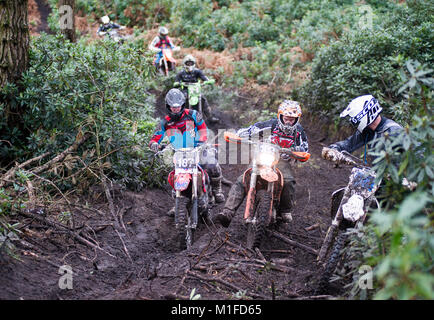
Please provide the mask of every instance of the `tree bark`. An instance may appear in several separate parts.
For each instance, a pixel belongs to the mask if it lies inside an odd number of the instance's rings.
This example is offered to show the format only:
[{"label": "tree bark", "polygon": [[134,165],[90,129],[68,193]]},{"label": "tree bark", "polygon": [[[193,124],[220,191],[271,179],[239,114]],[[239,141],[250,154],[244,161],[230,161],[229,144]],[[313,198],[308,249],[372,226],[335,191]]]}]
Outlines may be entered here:
[{"label": "tree bark", "polygon": [[59,0],[58,5],[60,17],[60,21],[59,21],[61,29],[62,34],[64,35],[66,39],[70,40],[72,42],[76,42],[75,19],[75,0]]},{"label": "tree bark", "polygon": [[23,72],[27,69],[29,61],[29,46],[30,36],[29,36],[27,0],[0,0],[0,87],[4,87],[8,83],[15,83],[20,79]]}]

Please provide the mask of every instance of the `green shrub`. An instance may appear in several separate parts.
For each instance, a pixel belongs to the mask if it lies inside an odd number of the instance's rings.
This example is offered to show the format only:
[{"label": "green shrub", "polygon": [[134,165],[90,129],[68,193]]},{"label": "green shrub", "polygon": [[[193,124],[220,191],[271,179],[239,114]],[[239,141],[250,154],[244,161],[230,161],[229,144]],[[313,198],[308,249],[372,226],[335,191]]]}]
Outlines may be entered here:
[{"label": "green shrub", "polygon": [[[366,29],[347,33],[339,40],[321,49],[313,61],[311,78],[299,92],[300,99],[314,112],[321,115],[338,119],[338,115],[351,99],[363,94],[373,94],[387,110],[393,105],[402,100],[398,93],[399,85],[401,80],[399,72],[405,60],[409,58],[418,60],[422,63],[433,64],[432,46],[434,42],[432,31],[434,23],[430,17],[419,13],[429,6],[427,2],[424,6],[416,8],[403,6],[397,6],[392,11],[376,17],[372,29]],[[396,59],[400,55],[404,59]]]},{"label": "green shrub", "polygon": [[[87,44],[85,39],[75,44],[64,41],[61,36],[44,35],[34,39],[31,54],[30,69],[23,75],[22,88],[15,101],[26,109],[22,117],[26,132],[21,132],[18,137],[27,136],[26,140],[19,141],[20,148],[12,148],[7,144],[1,144],[0,153],[4,160],[19,157],[23,160],[46,152],[59,153],[72,144],[79,133],[90,133],[91,137],[79,152],[86,150],[87,156],[82,156],[82,161],[77,162],[71,173],[75,172],[84,166],[94,167],[103,166],[106,174],[126,186],[139,189],[145,183],[151,184],[164,177],[152,177],[148,180],[137,172],[138,168],[144,172],[152,159],[146,147],[156,121],[153,116],[154,110],[154,96],[148,90],[153,87],[153,76],[152,55],[144,55],[139,44],[127,43],[121,46],[108,40]],[[10,129],[0,123],[0,131],[6,139],[13,136],[16,128]],[[64,180],[65,187],[71,186],[71,181]]]}]

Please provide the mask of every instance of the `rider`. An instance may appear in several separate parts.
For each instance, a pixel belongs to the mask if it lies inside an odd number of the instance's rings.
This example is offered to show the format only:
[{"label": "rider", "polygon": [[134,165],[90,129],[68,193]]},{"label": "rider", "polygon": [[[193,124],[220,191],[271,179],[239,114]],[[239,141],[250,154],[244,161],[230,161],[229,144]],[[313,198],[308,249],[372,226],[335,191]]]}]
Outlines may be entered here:
[{"label": "rider", "polygon": [[[250,137],[260,130],[269,130],[270,134],[271,142],[276,144],[284,148],[291,148],[295,151],[308,152],[308,144],[307,137],[300,123],[300,118],[302,114],[301,108],[298,102],[290,100],[285,100],[279,105],[277,117],[263,122],[259,122],[248,128],[241,129],[236,133],[241,137]],[[276,167],[281,171],[284,180],[284,184],[280,200],[280,207],[278,211],[284,222],[287,223],[292,221],[292,216],[291,212],[295,193],[295,180],[291,171],[290,158],[283,153]],[[225,204],[223,211],[217,214],[216,221],[223,225],[224,227],[228,227],[236,211],[242,203],[246,195],[246,191],[243,182],[243,176],[242,174],[232,186],[229,192],[228,198]]]},{"label": "rider", "polygon": [[157,53],[156,58],[154,62],[155,67],[158,68],[159,61],[160,61],[163,56],[163,54],[162,49],[168,47],[169,47],[174,50],[179,49],[179,47],[174,46],[173,42],[172,41],[168,35],[169,31],[166,27],[160,27],[159,30],[159,35],[155,36],[151,43],[150,43],[148,48],[152,51]]},{"label": "rider", "polygon": [[[182,85],[182,82],[189,83],[197,83],[200,78],[203,81],[208,81],[209,79],[204,74],[202,70],[196,68],[196,60],[193,56],[189,54],[189,55],[185,56],[183,60],[183,70],[179,72],[176,76],[174,86],[177,87]],[[202,103],[202,109],[205,116],[210,122],[216,122],[219,120],[212,115],[208,102],[205,96],[201,95]],[[186,97],[188,96],[188,88],[185,88],[182,90]]]},{"label": "rider", "polygon": [[350,153],[365,145],[365,160],[366,162],[367,148],[375,149],[376,139],[387,134],[391,136],[397,136],[402,132],[403,127],[394,121],[380,115],[382,108],[377,100],[371,95],[364,95],[356,98],[351,101],[344,111],[341,112],[340,117],[343,118],[349,115],[351,124],[357,127],[357,131],[345,140],[333,143],[327,147],[323,148],[322,153],[324,158],[342,157],[343,156],[333,151],[346,151]]},{"label": "rider", "polygon": [[125,26],[122,26],[118,24],[111,22],[109,16],[106,15],[101,18],[102,26],[101,24],[97,31],[97,35],[102,36],[106,34],[110,29],[121,29],[119,30],[125,29]]},{"label": "rider", "polygon": [[[189,147],[194,147],[207,142],[207,127],[200,113],[194,110],[189,109],[185,109],[185,105],[186,99],[183,93],[179,89],[173,88],[167,94],[165,98],[167,114],[160,122],[153,136],[150,141],[149,146],[152,151],[158,152],[160,143],[166,134],[170,138],[170,142],[175,149]],[[201,167],[208,172],[215,201],[219,203],[224,202],[225,198],[223,193],[221,184],[222,176],[222,170],[216,159],[216,150],[213,148],[207,148],[203,150],[200,162]]]}]

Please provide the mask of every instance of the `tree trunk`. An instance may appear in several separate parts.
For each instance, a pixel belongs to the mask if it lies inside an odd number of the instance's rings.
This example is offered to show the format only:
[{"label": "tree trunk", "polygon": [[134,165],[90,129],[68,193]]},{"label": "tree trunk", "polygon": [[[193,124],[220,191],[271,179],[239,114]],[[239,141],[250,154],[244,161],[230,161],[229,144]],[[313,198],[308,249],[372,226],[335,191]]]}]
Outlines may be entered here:
[{"label": "tree trunk", "polygon": [[29,37],[27,0],[0,0],[0,87],[4,87],[7,82],[15,83],[21,78],[21,74],[27,69],[29,60]]},{"label": "tree trunk", "polygon": [[60,19],[59,24],[60,22],[60,28],[62,33],[66,38],[72,42],[76,42],[75,19],[75,0],[59,0],[58,4]]}]

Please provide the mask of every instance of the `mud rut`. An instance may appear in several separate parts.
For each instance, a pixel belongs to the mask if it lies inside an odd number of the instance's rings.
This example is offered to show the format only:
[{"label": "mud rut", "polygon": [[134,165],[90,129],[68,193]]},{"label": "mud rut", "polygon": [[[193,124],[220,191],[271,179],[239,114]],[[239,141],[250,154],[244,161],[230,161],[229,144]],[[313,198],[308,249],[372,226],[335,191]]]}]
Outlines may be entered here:
[{"label": "mud rut", "polygon": [[[0,299],[188,299],[193,288],[202,298],[215,300],[239,298],[270,299],[314,299],[330,297],[314,297],[314,290],[317,282],[318,272],[313,251],[319,249],[323,237],[331,220],[329,216],[330,195],[336,189],[346,184],[350,168],[334,168],[332,164],[320,158],[320,149],[329,142],[314,125],[305,120],[303,124],[309,139],[311,158],[307,163],[294,166],[296,182],[296,202],[290,229],[279,227],[267,235],[259,251],[246,250],[246,229],[242,222],[243,205],[227,230],[219,226],[201,224],[197,230],[193,247],[189,252],[176,250],[174,220],[166,214],[173,204],[169,190],[147,189],[137,193],[129,191],[112,190],[118,227],[111,215],[102,190],[94,189],[87,199],[78,199],[73,206],[74,227],[64,228],[53,224],[53,217],[35,214],[16,218],[25,226],[20,241],[15,242],[20,262],[0,253]],[[65,265],[71,266],[73,274],[73,289],[60,289],[59,284],[59,268]],[[224,176],[233,182],[245,170],[246,165],[222,165]],[[223,121],[210,129],[239,127],[229,114],[216,112]],[[156,114],[162,114],[161,99],[158,99]],[[213,215],[223,208],[221,204],[212,208]],[[229,192],[229,186],[224,186],[225,195]],[[90,203],[90,208],[83,208],[86,201]],[[290,241],[282,241],[283,236]]]}]

